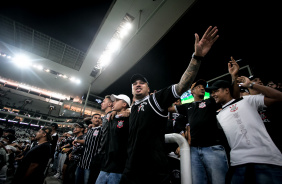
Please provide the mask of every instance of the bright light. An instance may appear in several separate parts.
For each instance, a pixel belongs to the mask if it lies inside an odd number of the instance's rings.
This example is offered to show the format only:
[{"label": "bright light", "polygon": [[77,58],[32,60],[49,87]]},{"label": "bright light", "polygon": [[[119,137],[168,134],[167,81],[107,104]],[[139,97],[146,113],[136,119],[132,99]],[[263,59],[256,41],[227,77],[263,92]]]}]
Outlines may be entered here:
[{"label": "bright light", "polygon": [[30,87],[22,84],[19,84],[19,87],[27,90],[30,90]]},{"label": "bright light", "polygon": [[111,40],[107,47],[108,52],[112,53],[116,51],[120,48],[121,42],[119,39],[115,38]]},{"label": "bright light", "polygon": [[108,65],[111,61],[111,55],[106,53],[104,53],[101,57],[99,63],[100,67],[104,67]]},{"label": "bright light", "polygon": [[73,77],[68,78],[70,79],[70,81],[74,82],[76,79]]},{"label": "bright light", "polygon": [[43,66],[39,65],[32,65],[39,70],[43,70]]},{"label": "bright light", "polygon": [[0,78],[0,82],[5,83],[8,81],[1,79]]},{"label": "bright light", "polygon": [[129,32],[132,27],[132,24],[128,22],[126,22],[121,29],[119,35],[120,33],[120,37],[123,38],[127,35],[128,35]]},{"label": "bright light", "polygon": [[78,79],[77,79],[74,81],[78,84],[80,84],[82,82]]},{"label": "bright light", "polygon": [[29,58],[25,55],[17,55],[13,60],[13,61],[17,66],[22,68],[29,67],[31,64],[31,62]]},{"label": "bright light", "polygon": [[71,81],[78,84],[81,82],[80,80],[73,77],[69,78],[70,80]]}]

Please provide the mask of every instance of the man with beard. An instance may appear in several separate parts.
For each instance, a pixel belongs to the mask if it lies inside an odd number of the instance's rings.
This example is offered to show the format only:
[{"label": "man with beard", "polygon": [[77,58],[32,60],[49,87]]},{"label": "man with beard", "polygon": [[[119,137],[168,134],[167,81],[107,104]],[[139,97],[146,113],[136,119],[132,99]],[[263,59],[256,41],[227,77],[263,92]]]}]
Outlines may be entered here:
[{"label": "man with beard", "polygon": [[139,183],[141,184],[148,183],[168,184],[170,179],[169,166],[165,149],[165,138],[164,136],[166,129],[168,111],[168,107],[179,98],[184,92],[188,90],[195,78],[200,66],[201,61],[211,48],[214,43],[219,37],[217,34],[218,30],[217,27],[212,28],[210,25],[200,41],[198,34],[195,34],[195,51],[188,67],[180,79],[179,83],[160,90],[150,95],[149,83],[143,75],[137,74],[133,75],[130,81],[132,86],[132,92],[134,100],[134,103],[131,107],[131,113],[129,117],[129,135],[128,148],[127,152],[128,156],[123,174],[120,182],[121,184],[128,183]]}]

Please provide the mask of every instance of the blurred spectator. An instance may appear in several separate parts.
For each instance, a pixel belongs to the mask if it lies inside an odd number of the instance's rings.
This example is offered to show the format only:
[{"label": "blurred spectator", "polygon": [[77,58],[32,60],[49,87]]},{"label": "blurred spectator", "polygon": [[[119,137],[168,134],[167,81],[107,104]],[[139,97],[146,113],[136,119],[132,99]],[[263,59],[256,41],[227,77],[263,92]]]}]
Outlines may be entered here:
[{"label": "blurred spectator", "polygon": [[73,135],[72,131],[68,131],[67,133],[66,131],[66,137],[64,141],[64,146],[63,144],[60,148],[61,155],[59,159],[57,169],[57,173],[53,176],[58,179],[58,178],[62,178],[63,172],[62,174],[63,170],[64,162],[65,162],[67,155],[67,151],[64,150],[66,149],[70,149],[68,148],[72,147],[72,133]]},{"label": "blurred spectator", "polygon": [[52,139],[51,134],[52,129],[48,127],[44,127],[37,132],[35,137],[38,142],[38,145],[36,146],[27,153],[24,157],[15,174],[12,184],[42,184],[45,178],[44,172],[47,166],[48,162],[51,158],[51,147],[50,143],[51,139]]},{"label": "blurred spectator", "polygon": [[57,134],[58,124],[56,123],[52,123],[51,126],[52,130],[51,135],[52,133],[52,139],[50,143],[51,143],[51,151],[52,151],[51,153],[53,156],[51,163],[53,164],[54,160],[55,149],[56,149],[58,138],[58,132]]},{"label": "blurred spectator", "polygon": [[75,184],[75,173],[77,166],[77,165],[83,154],[84,150],[85,136],[84,131],[85,127],[83,123],[79,122],[74,124],[74,128],[73,133],[75,136],[75,138],[73,142],[73,147],[70,154],[68,156],[69,161],[68,161],[64,175],[63,182],[65,184]]},{"label": "blurred spectator", "polygon": [[277,85],[273,80],[269,80],[266,85],[269,87],[276,89],[277,89]]}]

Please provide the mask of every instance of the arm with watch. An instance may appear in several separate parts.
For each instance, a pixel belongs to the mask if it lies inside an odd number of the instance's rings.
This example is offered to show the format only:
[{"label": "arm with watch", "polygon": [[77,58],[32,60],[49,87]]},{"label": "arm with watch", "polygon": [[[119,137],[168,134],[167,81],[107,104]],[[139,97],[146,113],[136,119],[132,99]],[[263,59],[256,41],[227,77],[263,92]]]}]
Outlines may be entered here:
[{"label": "arm with watch", "polygon": [[264,103],[266,106],[270,106],[275,103],[278,102],[282,102],[282,92],[279,91],[270,87],[261,85],[255,83],[250,81],[250,79],[244,76],[240,76],[242,77],[238,77],[237,80],[240,85],[247,88],[254,89],[259,92],[263,94],[264,96]]},{"label": "arm with watch", "polygon": [[180,95],[182,94],[189,89],[191,85],[195,79],[197,73],[200,67],[201,61],[203,61],[205,56],[209,51],[216,40],[218,39],[219,35],[217,35],[218,30],[217,27],[215,27],[209,26],[208,28],[201,39],[199,39],[199,35],[195,32],[195,39],[194,50],[195,50],[193,54],[188,67],[182,76],[178,84],[175,85],[175,89],[177,94]]}]

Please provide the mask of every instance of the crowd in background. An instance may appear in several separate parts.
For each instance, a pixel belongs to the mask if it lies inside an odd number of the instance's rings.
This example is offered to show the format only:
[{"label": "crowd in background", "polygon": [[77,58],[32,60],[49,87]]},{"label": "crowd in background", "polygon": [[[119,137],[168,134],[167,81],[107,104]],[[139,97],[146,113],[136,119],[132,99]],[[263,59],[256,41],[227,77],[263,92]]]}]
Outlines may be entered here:
[{"label": "crowd in background", "polygon": [[[56,143],[53,142],[55,145],[51,161],[48,163],[50,168],[44,175],[46,178],[50,170],[54,177],[64,183],[72,183],[76,184],[85,182],[83,177],[77,175],[84,175],[83,172],[77,172],[78,164],[82,158],[83,154],[89,156],[89,150],[84,154],[85,145],[77,140],[81,140],[90,139],[90,136],[87,137],[88,130],[101,128],[103,119],[107,118],[113,105],[109,105],[106,117],[102,117],[98,114],[94,115],[92,119],[87,119],[83,122],[76,123],[72,131],[65,132],[61,136],[55,131],[58,127],[56,123],[54,123],[50,126],[54,128],[53,137]],[[1,167],[0,182],[5,183],[8,177],[14,175],[19,164],[21,164],[21,161],[31,148],[32,149],[37,144],[36,135],[36,131],[26,128],[10,127],[8,128],[1,126],[1,154],[7,155],[7,158],[1,157]],[[169,113],[169,117],[167,123],[166,133],[177,133],[183,135],[190,144],[191,139],[187,135],[188,125],[184,115],[175,112],[173,113]],[[179,148],[177,144],[166,144],[166,150],[170,163],[171,174],[170,178],[172,183],[180,183]],[[265,113],[260,110],[258,112],[263,120],[268,131],[272,139],[280,150],[282,149],[281,138],[279,134],[279,129],[274,129],[277,125],[270,124],[271,120]],[[95,181],[98,177],[101,166],[101,162],[97,162],[97,158],[92,157],[89,161],[90,164],[96,159],[95,167],[91,164],[85,168],[89,168],[88,180],[90,180],[95,183]],[[273,80],[263,83],[259,77],[251,76],[248,78],[258,84],[268,86],[281,92],[282,88],[281,83],[274,83]],[[240,90],[240,96],[255,95],[252,89],[241,87]],[[112,104],[114,102],[109,98],[105,98],[104,103]],[[181,106],[181,100],[179,99],[172,105]],[[229,145],[222,142],[226,150],[230,151]],[[98,147],[92,154],[94,155],[98,155]],[[228,163],[230,165],[230,156],[227,151]],[[101,137],[95,143],[100,146]],[[96,145],[91,145],[92,150]],[[277,110],[281,110],[280,106]],[[95,120],[94,117],[98,117]]]}]

